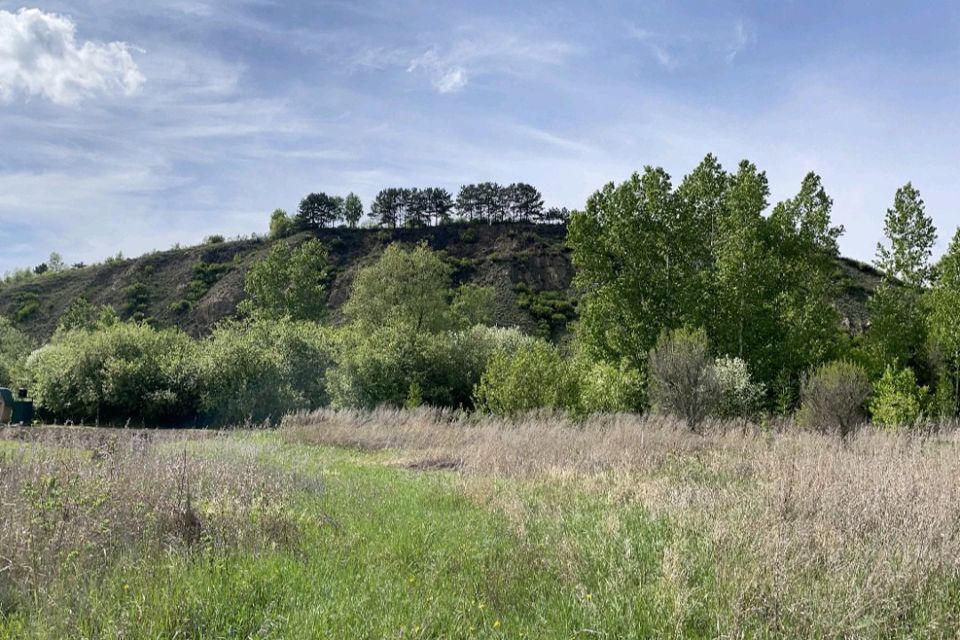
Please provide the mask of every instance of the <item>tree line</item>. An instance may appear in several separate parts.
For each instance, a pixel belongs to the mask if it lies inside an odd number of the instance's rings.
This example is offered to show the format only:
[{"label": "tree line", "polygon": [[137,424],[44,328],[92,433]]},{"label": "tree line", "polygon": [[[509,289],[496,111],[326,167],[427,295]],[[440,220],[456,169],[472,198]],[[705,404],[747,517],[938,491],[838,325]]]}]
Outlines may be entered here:
[{"label": "tree line", "polygon": [[[118,419],[141,408],[144,396],[162,401],[143,420],[188,418],[190,406],[216,423],[278,418],[283,412],[325,405],[368,408],[382,404],[451,406],[513,415],[544,407],[572,412],[655,410],[677,414],[695,429],[706,417],[755,419],[772,415],[795,415],[801,423],[846,434],[868,418],[885,427],[907,427],[929,418],[956,420],[960,403],[960,229],[939,262],[931,261],[937,233],[918,190],[909,183],[898,189],[884,220],[885,241],[877,247],[876,264],[884,275],[868,300],[870,324],[861,335],[849,332],[836,305],[845,284],[836,259],[843,228],[832,221],[833,202],[817,174],[806,174],[795,195],[771,206],[767,175],[747,160],[729,172],[710,154],[676,185],[662,168],[648,167],[620,183],[603,186],[570,218],[568,236],[581,303],[572,339],[556,344],[495,326],[495,291],[471,285],[454,286],[450,258],[425,246],[392,245],[356,276],[340,322],[331,325],[328,314],[329,254],[320,239],[275,241],[268,256],[249,270],[240,321],[225,324],[210,338],[195,344],[168,329],[162,340],[146,329],[109,328],[141,346],[111,352],[100,315],[79,324],[67,320],[49,346],[10,359],[36,388],[41,411],[55,417],[87,420],[106,411]],[[431,224],[443,223],[442,207],[418,204]],[[274,399],[257,403],[253,390],[276,389]],[[96,390],[129,389],[130,393],[117,400]],[[89,385],[91,374],[124,376]],[[422,198],[447,202],[440,192]]]},{"label": "tree line", "polygon": [[[388,228],[437,226],[455,221],[480,222],[563,222],[570,216],[566,208],[546,208],[541,193],[531,185],[519,182],[503,186],[492,181],[475,184],[462,185],[455,199],[445,188],[383,188],[369,205],[368,220],[371,225]],[[364,213],[364,206],[357,194],[351,193],[345,197],[333,196],[324,193],[310,193],[302,199],[294,216],[281,209],[275,210],[271,218],[270,237],[283,237],[298,230],[313,230],[341,225],[354,228],[359,225]]]}]

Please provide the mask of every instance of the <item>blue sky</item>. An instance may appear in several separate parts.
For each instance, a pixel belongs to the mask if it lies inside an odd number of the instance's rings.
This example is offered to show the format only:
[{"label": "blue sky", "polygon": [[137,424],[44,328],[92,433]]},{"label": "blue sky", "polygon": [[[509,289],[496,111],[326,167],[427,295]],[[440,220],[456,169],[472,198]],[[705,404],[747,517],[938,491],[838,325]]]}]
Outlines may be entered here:
[{"label": "blue sky", "polygon": [[940,230],[941,250],[960,220],[960,4],[954,2],[653,2],[283,2],[267,0],[176,0],[164,3],[88,0],[23,5],[0,0],[0,272],[41,262],[53,250],[70,262],[94,262],[121,250],[128,255],[197,241],[211,233],[233,235],[265,230],[270,211],[279,206],[292,211],[307,192],[359,193],[366,204],[384,186],[442,186],[454,191],[465,181],[527,181],[539,187],[549,205],[579,208],[591,192],[648,164],[664,166],[677,182],[709,151],[730,168],[746,157],[767,171],[775,200],[791,196],[808,170],[819,172],[835,202],[834,219],[847,227],[840,249],[851,256],[870,260],[882,232],[882,217],[897,187],[912,179]]}]

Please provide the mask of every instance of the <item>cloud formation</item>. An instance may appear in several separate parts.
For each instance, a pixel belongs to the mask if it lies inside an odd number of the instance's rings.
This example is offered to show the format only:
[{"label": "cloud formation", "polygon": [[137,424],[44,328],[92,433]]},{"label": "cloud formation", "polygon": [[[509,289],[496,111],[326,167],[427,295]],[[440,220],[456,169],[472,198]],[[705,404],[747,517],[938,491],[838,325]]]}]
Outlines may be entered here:
[{"label": "cloud formation", "polygon": [[419,69],[425,70],[429,75],[434,88],[441,94],[455,93],[463,89],[468,83],[467,71],[459,65],[443,59],[432,49],[412,60],[406,71],[413,72]]},{"label": "cloud formation", "polygon": [[130,47],[124,42],[97,43],[88,41],[78,46],[76,39],[76,24],[68,17],[35,9],[22,8],[16,13],[0,10],[0,99],[7,102],[19,98],[43,97],[57,104],[73,104],[82,99],[97,95],[131,95],[139,90],[145,79],[130,54]]}]

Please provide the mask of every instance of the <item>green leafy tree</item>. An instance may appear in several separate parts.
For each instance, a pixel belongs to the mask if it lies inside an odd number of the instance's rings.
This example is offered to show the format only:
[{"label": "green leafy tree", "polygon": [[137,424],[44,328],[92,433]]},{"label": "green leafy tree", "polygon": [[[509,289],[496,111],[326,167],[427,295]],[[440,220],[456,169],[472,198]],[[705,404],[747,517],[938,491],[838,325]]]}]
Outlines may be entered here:
[{"label": "green leafy tree", "polygon": [[338,198],[330,196],[324,193],[311,193],[302,199],[298,208],[297,223],[304,229],[318,229],[333,226],[340,218],[342,214],[342,203]]},{"label": "green leafy tree", "polygon": [[873,397],[870,404],[870,410],[875,424],[882,427],[899,428],[915,426],[924,414],[929,397],[929,388],[925,386],[918,386],[913,370],[908,368],[898,369],[888,366],[883,375],[874,386]]},{"label": "green leafy tree", "polygon": [[363,214],[363,206],[359,196],[351,192],[344,200],[343,209],[343,216],[345,221],[350,228],[356,228]]},{"label": "green leafy tree", "polygon": [[899,280],[910,287],[919,288],[927,284],[931,274],[930,258],[937,239],[937,233],[932,220],[925,212],[925,206],[918,190],[909,183],[897,190],[893,207],[886,211],[884,230],[889,247],[878,243],[876,265],[889,276]]},{"label": "green leafy tree", "polygon": [[449,328],[450,281],[452,270],[439,254],[422,243],[411,249],[392,243],[376,262],[360,271],[354,280],[350,297],[342,310],[349,320],[369,327],[402,326],[410,333],[435,332]]},{"label": "green leafy tree", "polygon": [[692,316],[691,300],[697,297],[691,290],[692,274],[698,266],[688,258],[690,238],[688,234],[687,213],[673,193],[669,176],[662,169],[647,167],[642,175],[637,173],[620,185],[609,184],[589,198],[585,210],[574,214],[570,222],[568,241],[573,250],[572,260],[577,269],[575,284],[583,293],[580,304],[580,337],[592,358],[616,362],[626,357],[636,369],[644,367],[647,352],[655,343],[662,329],[679,326]]},{"label": "green leafy tree", "polygon": [[798,384],[800,373],[838,356],[841,349],[843,333],[840,315],[832,302],[839,292],[834,277],[838,247],[837,241],[844,231],[842,226],[833,226],[831,222],[832,200],[827,194],[818,175],[810,172],[804,179],[796,196],[778,204],[769,218],[777,267],[775,271],[779,280],[777,306],[780,337],[777,359],[783,373],[794,385]]},{"label": "green leafy tree", "polygon": [[951,241],[946,252],[934,269],[934,283],[926,299],[928,334],[932,352],[942,368],[941,378],[938,384],[938,397],[952,399],[952,406],[947,413],[952,417],[958,414],[957,402],[960,397],[960,229],[958,229]]},{"label": "green leafy tree", "polygon": [[27,375],[24,366],[26,359],[32,350],[34,345],[31,339],[24,333],[15,327],[7,318],[0,316],[0,386],[12,387],[26,382]]},{"label": "green leafy tree", "polygon": [[578,381],[569,361],[562,356],[556,348],[544,341],[539,340],[512,353],[500,351],[493,356],[476,389],[476,405],[481,410],[500,415],[515,416],[537,409],[559,409],[576,411],[579,401]]},{"label": "green leafy tree", "polygon": [[246,277],[245,290],[247,297],[241,305],[241,311],[261,318],[322,321],[326,315],[327,285],[330,279],[330,268],[327,250],[319,240],[311,239],[294,249],[284,241],[275,242],[266,257],[252,266]]},{"label": "green leafy tree", "polygon": [[864,337],[861,350],[875,377],[889,366],[895,369],[908,366],[925,376],[927,359],[925,351],[927,323],[920,301],[922,290],[928,283],[932,272],[930,258],[937,235],[931,218],[927,217],[919,192],[909,183],[897,191],[893,208],[887,210],[884,229],[889,247],[878,244],[876,265],[884,271],[884,279],[869,302],[871,324]]},{"label": "green leafy tree", "polygon": [[285,210],[277,208],[271,215],[269,230],[269,237],[274,240],[285,238],[293,234],[296,229],[296,222],[289,216]]},{"label": "green leafy tree", "polygon": [[114,308],[106,305],[97,307],[84,298],[80,297],[74,300],[58,321],[57,328],[58,332],[77,330],[92,330],[112,325],[120,320]]},{"label": "green leafy tree", "polygon": [[777,349],[778,325],[775,302],[778,296],[775,265],[775,254],[770,245],[768,224],[762,213],[767,206],[769,191],[766,175],[750,162],[742,161],[736,174],[731,175],[717,223],[717,275],[715,283],[719,296],[718,313],[712,325],[711,337],[718,353],[739,357],[749,362],[760,381],[767,382],[773,379],[779,366]]}]

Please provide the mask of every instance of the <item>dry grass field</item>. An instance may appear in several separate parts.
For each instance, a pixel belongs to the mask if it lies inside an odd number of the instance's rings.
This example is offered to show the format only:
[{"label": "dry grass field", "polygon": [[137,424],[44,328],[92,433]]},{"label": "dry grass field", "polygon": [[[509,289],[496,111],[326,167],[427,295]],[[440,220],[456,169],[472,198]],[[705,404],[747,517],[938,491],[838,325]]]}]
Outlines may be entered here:
[{"label": "dry grass field", "polygon": [[846,442],[783,425],[771,431],[744,424],[712,424],[701,437],[666,418],[611,415],[576,422],[557,415],[535,415],[516,422],[423,409],[414,411],[320,412],[289,417],[278,431],[188,432],[47,428],[0,430],[0,637],[273,637],[277,638],[602,637],[954,637],[960,627],[960,453],[954,432],[912,437],[865,430]]}]

